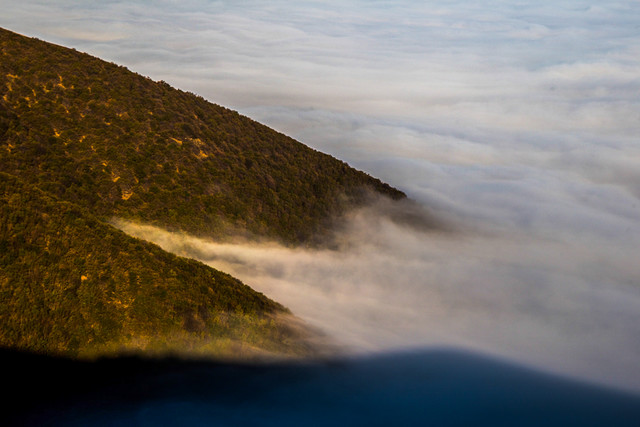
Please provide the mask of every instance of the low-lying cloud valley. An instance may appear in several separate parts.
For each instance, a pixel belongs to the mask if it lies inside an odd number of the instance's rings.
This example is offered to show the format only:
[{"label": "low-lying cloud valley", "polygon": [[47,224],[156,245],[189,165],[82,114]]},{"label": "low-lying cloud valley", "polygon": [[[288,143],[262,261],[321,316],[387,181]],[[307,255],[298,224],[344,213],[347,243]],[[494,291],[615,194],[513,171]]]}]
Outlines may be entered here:
[{"label": "low-lying cloud valley", "polygon": [[450,227],[445,231],[416,229],[393,221],[373,208],[352,213],[338,250],[289,249],[275,244],[220,244],[121,221],[118,226],[175,252],[194,257],[230,273],[291,308],[294,313],[325,332],[348,351],[355,353],[427,346],[459,346],[521,361],[549,370],[620,387],[640,390],[640,199],[640,9],[634,1],[613,1],[602,4],[578,0],[447,2],[283,1],[86,2],[27,0],[20,2],[1,0],[0,26],[94,54],[234,109],[392,184]]},{"label": "low-lying cloud valley", "polygon": [[273,242],[253,243],[219,243],[124,221],[115,224],[127,233],[156,243],[168,251],[197,259],[233,275],[289,307],[312,327],[321,330],[343,354],[359,354],[423,348],[458,347],[506,358],[553,372],[601,383],[637,390],[640,386],[638,371],[640,293],[637,285],[640,275],[633,248],[599,246],[597,239],[586,239],[580,244],[567,242],[561,237],[539,236],[524,232],[499,232],[494,229],[474,230],[468,227],[430,230],[396,221],[374,207],[351,213],[339,236],[338,246],[331,249],[305,249],[285,247]]}]

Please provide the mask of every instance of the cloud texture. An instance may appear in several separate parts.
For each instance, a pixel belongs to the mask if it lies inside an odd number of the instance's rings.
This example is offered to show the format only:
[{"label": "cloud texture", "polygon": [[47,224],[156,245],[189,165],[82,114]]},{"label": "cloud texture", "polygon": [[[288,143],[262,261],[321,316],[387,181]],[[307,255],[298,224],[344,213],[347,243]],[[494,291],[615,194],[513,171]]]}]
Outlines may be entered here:
[{"label": "cloud texture", "polygon": [[457,346],[513,359],[561,374],[640,390],[640,350],[638,314],[640,310],[640,271],[634,252],[624,248],[600,247],[594,240],[578,247],[559,238],[534,237],[526,233],[464,232],[427,232],[394,222],[374,209],[366,209],[353,214],[343,231],[340,250],[309,250],[285,248],[276,244],[222,244],[126,222],[116,224],[127,233],[156,243],[168,251],[195,258],[234,275],[258,290],[290,307],[311,325],[322,330],[346,351],[355,353],[388,351],[405,348]]},{"label": "cloud texture", "polygon": [[[375,2],[357,1],[88,1],[0,0],[0,26],[86,51],[233,108],[389,182],[469,234],[428,234],[412,232],[370,213],[355,214],[348,235],[350,251],[335,252],[291,251],[280,247],[228,246],[189,241],[186,248],[214,265],[229,270],[343,341],[363,349],[447,343],[463,345],[517,358],[584,377],[640,389],[640,330],[640,275],[637,259],[640,237],[640,9],[635,1],[486,1]],[[183,251],[171,238],[170,250]]]}]

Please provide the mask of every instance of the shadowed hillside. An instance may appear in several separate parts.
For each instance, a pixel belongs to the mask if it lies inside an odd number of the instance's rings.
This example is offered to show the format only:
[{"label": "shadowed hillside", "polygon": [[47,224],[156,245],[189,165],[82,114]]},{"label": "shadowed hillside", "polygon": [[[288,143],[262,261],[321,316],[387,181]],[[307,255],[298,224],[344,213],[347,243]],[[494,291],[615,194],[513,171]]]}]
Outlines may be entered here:
[{"label": "shadowed hillside", "polygon": [[541,372],[487,356],[450,349],[419,350],[319,363],[276,364],[210,363],[201,360],[183,361],[175,359],[142,360],[135,358],[107,358],[91,363],[0,351],[0,361],[18,375],[8,376],[4,385],[13,392],[9,398],[16,401],[0,414],[0,422],[8,426],[151,426],[334,426],[420,426],[461,427],[475,426],[580,427],[636,426],[640,415],[640,396]]}]

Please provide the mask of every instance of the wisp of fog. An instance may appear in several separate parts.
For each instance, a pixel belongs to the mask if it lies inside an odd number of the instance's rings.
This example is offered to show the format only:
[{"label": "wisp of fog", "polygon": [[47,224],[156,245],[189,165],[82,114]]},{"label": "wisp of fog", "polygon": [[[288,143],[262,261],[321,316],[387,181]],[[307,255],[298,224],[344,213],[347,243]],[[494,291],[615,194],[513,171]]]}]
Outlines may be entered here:
[{"label": "wisp of fog", "polygon": [[295,249],[272,243],[218,243],[131,222],[117,221],[116,225],[129,234],[154,242],[169,251],[197,259],[237,277],[257,290],[287,306],[310,325],[323,331],[347,353],[356,354],[428,347],[454,346],[504,357],[554,372],[625,388],[640,390],[640,325],[637,319],[640,312],[640,270],[634,253],[621,248],[612,256],[611,249],[593,244],[573,245],[559,239],[514,232],[471,230],[430,231],[403,224],[374,208],[353,211],[342,231],[337,249]]}]

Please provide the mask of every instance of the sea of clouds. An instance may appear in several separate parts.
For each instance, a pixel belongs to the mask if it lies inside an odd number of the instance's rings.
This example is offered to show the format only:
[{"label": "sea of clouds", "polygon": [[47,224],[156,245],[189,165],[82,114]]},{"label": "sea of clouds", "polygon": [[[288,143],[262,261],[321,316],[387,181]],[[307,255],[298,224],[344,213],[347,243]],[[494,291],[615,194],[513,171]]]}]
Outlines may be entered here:
[{"label": "sea of clouds", "polygon": [[378,351],[416,346],[455,345],[508,357],[551,370],[640,391],[640,143],[640,9],[636,1],[414,1],[380,2],[358,1],[89,1],[85,2],[28,0],[19,2],[1,0],[0,26],[85,51],[237,110],[393,184],[451,227],[448,232],[419,230],[393,221],[373,209],[352,213],[340,250],[294,250],[273,244],[235,245],[201,241],[123,222],[120,226],[176,252],[193,256],[240,277],[250,285],[290,307],[292,311],[354,351]]}]

